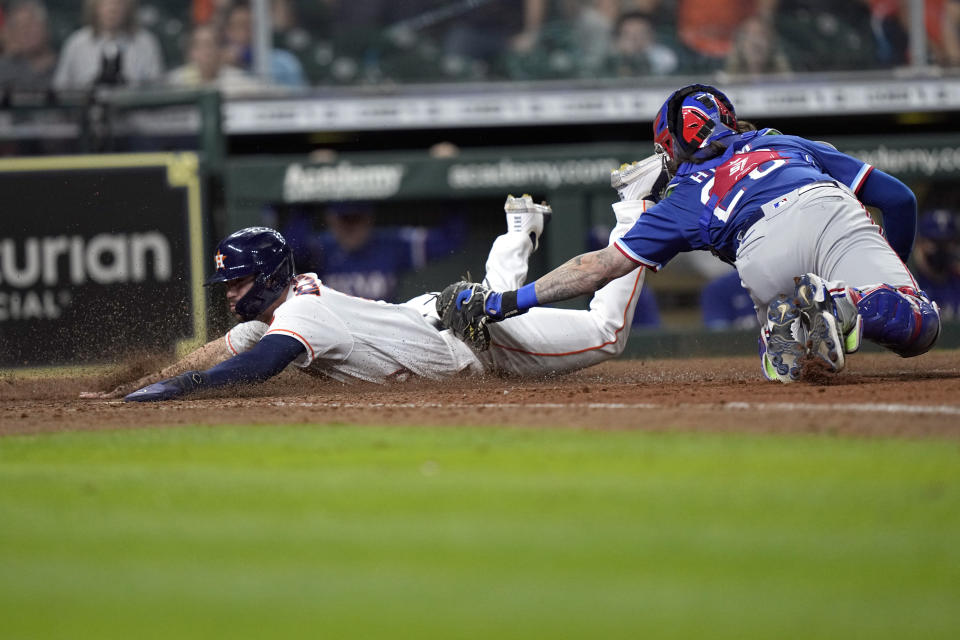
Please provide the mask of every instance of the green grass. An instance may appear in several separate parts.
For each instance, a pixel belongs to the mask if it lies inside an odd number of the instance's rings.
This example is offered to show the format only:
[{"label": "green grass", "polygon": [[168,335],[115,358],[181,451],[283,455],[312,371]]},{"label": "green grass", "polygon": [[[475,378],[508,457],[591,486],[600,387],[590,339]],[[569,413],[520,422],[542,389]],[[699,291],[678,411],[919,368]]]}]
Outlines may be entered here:
[{"label": "green grass", "polygon": [[287,426],[279,427],[191,427],[0,438],[0,638],[397,638],[960,638],[960,448],[956,442],[560,430]]}]

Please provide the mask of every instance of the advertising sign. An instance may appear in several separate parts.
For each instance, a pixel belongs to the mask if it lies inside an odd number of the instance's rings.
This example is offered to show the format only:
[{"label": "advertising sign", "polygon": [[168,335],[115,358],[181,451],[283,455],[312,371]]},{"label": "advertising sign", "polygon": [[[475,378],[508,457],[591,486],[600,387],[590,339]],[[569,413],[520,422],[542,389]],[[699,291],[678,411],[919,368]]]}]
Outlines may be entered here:
[{"label": "advertising sign", "polygon": [[193,154],[132,154],[0,160],[0,190],[3,206],[0,228],[0,368],[110,363],[133,350],[167,350],[205,338],[202,248],[202,218],[197,156]]}]

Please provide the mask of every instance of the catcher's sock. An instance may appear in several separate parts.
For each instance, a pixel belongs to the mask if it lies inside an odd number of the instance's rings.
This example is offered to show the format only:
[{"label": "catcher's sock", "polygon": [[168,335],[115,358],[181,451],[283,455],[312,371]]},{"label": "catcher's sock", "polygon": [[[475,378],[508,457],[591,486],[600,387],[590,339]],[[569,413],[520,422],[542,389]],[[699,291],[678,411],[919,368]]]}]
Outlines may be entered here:
[{"label": "catcher's sock", "polygon": [[861,296],[856,289],[849,287],[843,287],[831,291],[834,304],[834,311],[839,323],[839,328],[843,338],[843,348],[845,353],[854,353],[859,350],[863,335],[863,319],[859,312],[857,304]]},{"label": "catcher's sock", "polygon": [[798,379],[801,370],[800,361],[807,352],[804,346],[804,330],[800,318],[800,309],[787,295],[781,295],[768,307],[767,322],[762,333],[760,347],[763,373],[767,379],[788,383]]},{"label": "catcher's sock", "polygon": [[523,233],[530,237],[534,250],[538,248],[539,238],[543,231],[545,223],[552,217],[552,209],[544,202],[539,204],[535,203],[529,194],[525,194],[520,197],[508,195],[504,205],[508,231]]}]

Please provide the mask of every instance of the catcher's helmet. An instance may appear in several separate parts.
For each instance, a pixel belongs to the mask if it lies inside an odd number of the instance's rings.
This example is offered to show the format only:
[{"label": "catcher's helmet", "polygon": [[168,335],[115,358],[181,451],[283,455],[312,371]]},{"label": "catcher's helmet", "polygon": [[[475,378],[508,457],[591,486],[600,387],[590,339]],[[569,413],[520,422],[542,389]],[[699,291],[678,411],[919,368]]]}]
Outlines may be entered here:
[{"label": "catcher's helmet", "polygon": [[285,291],[294,274],[293,252],[279,231],[264,227],[249,227],[233,233],[219,243],[215,257],[215,273],[206,281],[206,285],[233,280],[251,275],[256,275],[252,288],[235,304],[235,311],[245,322],[256,318]]},{"label": "catcher's helmet", "polygon": [[734,106],[722,92],[710,85],[694,84],[682,88],[674,92],[662,105],[655,119],[653,128],[655,144],[660,145],[671,159],[680,160],[691,158],[698,158],[697,152],[706,147],[712,142],[736,133],[737,123]]}]

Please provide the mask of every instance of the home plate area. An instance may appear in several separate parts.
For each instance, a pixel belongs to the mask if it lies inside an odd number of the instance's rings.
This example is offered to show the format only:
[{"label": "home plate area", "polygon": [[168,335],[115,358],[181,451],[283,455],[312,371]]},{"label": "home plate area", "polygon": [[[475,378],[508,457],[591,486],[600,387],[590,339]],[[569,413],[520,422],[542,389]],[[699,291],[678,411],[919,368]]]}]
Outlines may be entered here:
[{"label": "home plate area", "polygon": [[849,359],[847,370],[819,384],[799,382],[788,385],[764,381],[755,357],[691,359],[638,359],[609,362],[577,373],[534,380],[491,376],[440,382],[417,381],[385,386],[342,384],[289,371],[259,386],[192,396],[188,400],[143,404],[109,400],[78,400],[79,391],[105,388],[107,375],[58,378],[9,372],[0,377],[0,434],[48,432],[67,430],[141,428],[181,424],[278,424],[295,423],[377,425],[508,426],[550,428],[630,429],[818,434],[960,438],[960,350],[935,351],[917,358],[903,359],[888,353],[859,354]]}]

